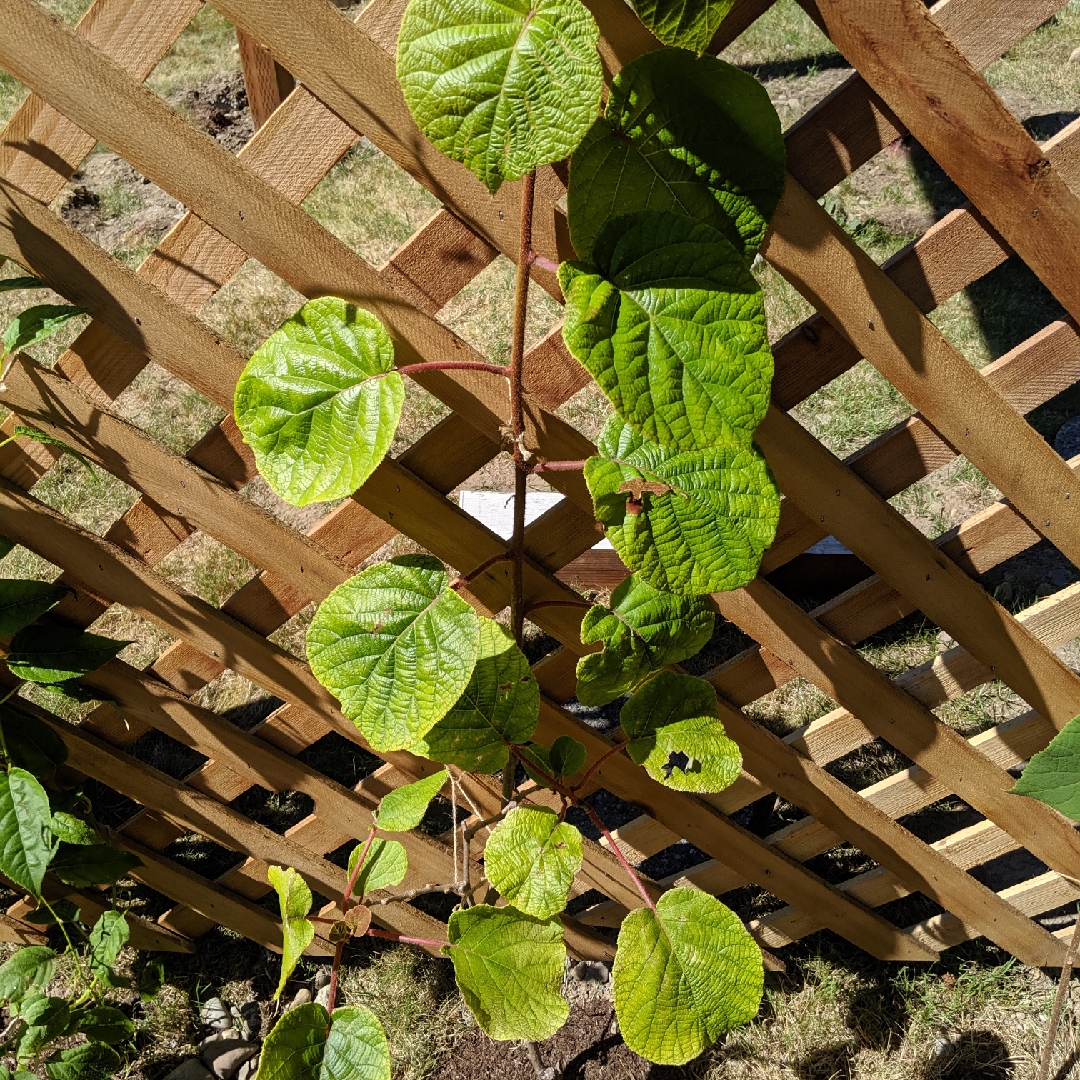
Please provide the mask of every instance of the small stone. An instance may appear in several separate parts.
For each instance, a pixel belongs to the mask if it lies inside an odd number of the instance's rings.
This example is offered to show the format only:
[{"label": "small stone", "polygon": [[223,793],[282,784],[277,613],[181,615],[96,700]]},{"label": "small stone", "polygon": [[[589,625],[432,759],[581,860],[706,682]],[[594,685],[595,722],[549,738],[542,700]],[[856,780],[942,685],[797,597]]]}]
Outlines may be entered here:
[{"label": "small stone", "polygon": [[250,1001],[239,1007],[239,1011],[241,1019],[241,1031],[244,1037],[250,1040],[258,1039],[261,1033],[262,1025],[262,1014],[258,1001]]},{"label": "small stone", "polygon": [[953,1050],[954,1046],[953,1042],[949,1038],[942,1036],[938,1036],[934,1041],[932,1049],[932,1057],[935,1059],[943,1058]]},{"label": "small stone", "polygon": [[619,1033],[619,1024],[617,1018],[613,1019],[608,1032],[612,1036],[617,1036]]},{"label": "small stone", "polygon": [[213,1075],[201,1063],[196,1057],[185,1061],[166,1076],[163,1080],[214,1080]]},{"label": "small stone", "polygon": [[609,982],[610,974],[607,967],[604,963],[596,961],[582,961],[571,968],[571,974],[580,982],[594,982],[602,984]]},{"label": "small stone", "polygon": [[333,1007],[330,1002],[329,996],[330,994],[330,986],[327,984],[318,990],[315,997],[315,1001],[329,1011],[332,1011]]},{"label": "small stone", "polygon": [[241,1065],[240,1069],[236,1073],[235,1080],[253,1080],[258,1071],[260,1055],[256,1054]]},{"label": "small stone", "polygon": [[201,1053],[204,1049],[223,1042],[230,1041],[237,1041],[241,1040],[241,1034],[235,1029],[231,1027],[224,1031],[216,1032],[206,1037],[198,1044],[198,1048]]},{"label": "small stone", "polygon": [[1080,47],[1078,47],[1070,54],[1069,59],[1070,63],[1080,63]]},{"label": "small stone", "polygon": [[298,990],[290,1002],[285,1011],[290,1010],[311,1002],[312,998],[311,991],[305,987]]},{"label": "small stone", "polygon": [[331,969],[323,967],[317,970],[313,982],[315,990],[319,990],[330,984],[331,978]]},{"label": "small stone", "polygon": [[233,1021],[229,1010],[219,997],[212,997],[203,1004],[201,1011],[202,1021],[208,1026],[220,1031],[227,1030],[233,1026]]},{"label": "small stone", "polygon": [[201,1055],[202,1061],[219,1080],[232,1080],[234,1075],[245,1062],[259,1052],[259,1045],[239,1039],[221,1041],[205,1048]]}]

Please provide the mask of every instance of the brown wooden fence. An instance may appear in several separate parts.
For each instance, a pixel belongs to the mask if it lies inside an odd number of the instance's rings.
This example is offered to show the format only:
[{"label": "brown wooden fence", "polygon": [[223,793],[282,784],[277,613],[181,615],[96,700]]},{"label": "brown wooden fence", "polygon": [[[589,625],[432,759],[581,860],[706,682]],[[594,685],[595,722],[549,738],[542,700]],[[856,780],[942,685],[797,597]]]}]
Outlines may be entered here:
[{"label": "brown wooden fence", "polygon": [[[97,0],[74,31],[29,0],[0,0],[0,65],[33,91],[4,130],[0,147],[0,248],[95,317],[52,371],[18,361],[1,399],[19,418],[63,439],[142,494],[101,538],[41,503],[30,490],[56,461],[46,447],[11,444],[0,451],[0,532],[62,567],[74,591],[55,615],[86,626],[116,603],[160,626],[176,640],[145,672],[115,660],[85,682],[121,706],[101,705],[79,726],[55,721],[75,766],[143,807],[114,836],[144,861],[134,876],[176,903],[157,923],[139,923],[143,943],[183,949],[217,923],[278,948],[280,923],[264,905],[267,863],[295,865],[320,894],[340,894],[345,872],[324,856],[366,832],[376,798],[432,766],[401,752],[351,790],[301,762],[297,755],[330,731],[362,741],[304,664],[267,638],[400,532],[466,574],[504,545],[446,495],[499,453],[509,405],[498,382],[470,372],[427,372],[420,381],[453,412],[304,535],[238,493],[256,472],[231,416],[232,390],[246,359],[198,319],[199,310],[251,255],[305,296],[343,295],[376,312],[392,332],[401,363],[476,354],[433,316],[498,256],[517,253],[518,185],[505,184],[496,197],[418,135],[395,83],[393,51],[404,0],[376,0],[352,23],[328,0],[216,0],[215,7],[237,27],[257,133],[234,157],[142,84],[201,6],[201,0]],[[641,859],[686,838],[711,857],[682,879],[720,896],[753,882],[784,904],[748,925],[762,945],[773,950],[826,926],[881,959],[930,960],[952,945],[983,934],[1028,964],[1060,964],[1070,927],[1050,933],[1034,917],[1080,899],[1080,836],[1043,805],[1006,794],[1010,768],[1024,761],[1080,710],[1080,680],[1054,652],[1080,632],[1080,585],[1071,586],[1012,616],[975,579],[1045,537],[1080,566],[1080,498],[1071,499],[1080,458],[1065,463],[1023,417],[1080,378],[1080,337],[1072,319],[1055,322],[980,372],[938,332],[925,315],[1017,252],[1071,314],[1080,317],[1079,120],[1040,148],[977,73],[1052,16],[1063,0],[941,0],[928,13],[921,0],[804,0],[804,5],[857,69],[788,131],[788,186],[761,254],[820,312],[777,343],[774,405],[757,436],[787,498],[762,573],[773,572],[831,533],[876,573],[809,614],[764,580],[715,598],[717,609],[758,643],[710,673],[727,727],[744,751],[745,774],[721,796],[692,797],[659,787],[621,755],[599,770],[600,785],[642,810],[617,836]],[[909,130],[972,199],[879,268],[816,200]],[[378,272],[298,205],[362,134],[429,189],[444,207]],[[190,210],[134,273],[67,224],[49,205],[99,139]],[[845,460],[837,459],[786,411],[866,357],[919,412]],[[152,360],[226,410],[226,418],[182,458],[110,412],[110,405]],[[528,527],[527,602],[578,595],[555,574],[597,542],[591,502],[579,473],[548,474],[566,499]],[[931,543],[886,501],[962,453],[1008,497]],[[554,330],[526,357],[530,444],[547,459],[586,458],[590,442],[554,414],[587,380]],[[262,569],[219,609],[170,586],[154,567],[197,531],[214,538]],[[534,666],[544,694],[539,739],[572,732],[596,758],[607,742],[559,707],[573,695],[580,610],[549,605],[534,620],[562,646]],[[609,851],[589,841],[577,888],[607,897],[567,921],[569,947],[578,956],[609,957],[611,944],[592,927],[616,925],[635,898]],[[917,610],[952,636],[954,647],[890,680],[851,647]],[[1022,697],[1031,710],[967,740],[937,717],[933,709],[996,679]],[[838,707],[784,740],[742,710],[800,675]],[[251,732],[194,703],[195,693],[228,668],[285,702]],[[608,74],[656,44],[620,0],[593,0]],[[253,785],[310,795],[315,812],[281,836],[229,805]],[[538,179],[535,247],[550,260],[569,256],[561,168],[545,168]],[[916,764],[858,792],[831,775],[829,765],[881,738]],[[124,752],[151,728],[199,750],[210,760],[178,782]],[[979,813],[979,823],[927,845],[898,821],[952,794]],[[161,854],[177,838],[194,832],[245,857],[213,882]],[[772,791],[810,815],[763,839],[737,824],[730,815]],[[996,894],[968,871],[1023,847],[1050,869]],[[411,886],[449,878],[450,851],[420,833],[408,835]],[[835,885],[805,864],[846,841],[875,866]],[[913,892],[929,897],[945,912],[904,928],[878,910]],[[508,570],[497,565],[473,583],[475,605],[492,614],[509,602]],[[739,0],[713,45],[721,49],[768,8],[770,0]],[[432,917],[407,904],[378,909],[385,925],[430,937]],[[495,805],[498,793],[478,780],[469,791],[479,813]],[[18,903],[3,923],[10,938],[31,935]],[[105,898],[82,892],[72,898],[93,911]],[[538,270],[536,280],[558,298],[554,277]]]}]

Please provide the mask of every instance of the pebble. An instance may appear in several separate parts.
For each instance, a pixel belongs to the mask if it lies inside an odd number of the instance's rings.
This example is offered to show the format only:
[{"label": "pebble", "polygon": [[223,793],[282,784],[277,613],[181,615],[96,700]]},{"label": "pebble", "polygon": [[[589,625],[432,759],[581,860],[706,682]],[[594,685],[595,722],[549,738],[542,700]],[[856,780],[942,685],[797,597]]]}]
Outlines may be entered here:
[{"label": "pebble", "polygon": [[932,1058],[939,1059],[951,1052],[954,1047],[952,1040],[943,1036],[938,1036],[934,1041],[932,1051]]},{"label": "pebble", "polygon": [[312,1001],[312,996],[310,990],[305,987],[298,990],[286,1008],[287,1011],[308,1003]]},{"label": "pebble", "polygon": [[219,1043],[227,1041],[241,1041],[241,1034],[235,1029],[231,1027],[223,1031],[216,1032],[204,1038],[198,1045],[200,1053],[205,1049]]},{"label": "pebble", "polygon": [[234,1080],[253,1080],[257,1073],[260,1059],[260,1055],[256,1054],[241,1065],[235,1076]]},{"label": "pebble", "polygon": [[201,1011],[202,1020],[208,1026],[220,1031],[227,1030],[233,1026],[233,1021],[228,1009],[219,997],[212,997],[203,1004]]},{"label": "pebble", "polygon": [[323,967],[318,970],[314,977],[314,986],[317,991],[328,985],[331,980],[331,969]]},{"label": "pebble", "polygon": [[261,1033],[262,1025],[262,1014],[258,1001],[250,1001],[239,1007],[241,1022],[240,1029],[244,1037],[250,1040],[258,1039]]},{"label": "pebble", "polygon": [[1071,53],[1069,57],[1069,61],[1073,63],[1080,63],[1080,46]]},{"label": "pebble", "polygon": [[315,998],[316,1002],[324,1007],[328,1012],[333,1010],[329,1000],[330,990],[329,982],[328,984],[318,989]]},{"label": "pebble", "polygon": [[163,1080],[214,1080],[213,1075],[205,1068],[197,1058],[187,1060],[169,1073]]},{"label": "pebble", "polygon": [[237,1038],[214,1043],[202,1050],[201,1057],[203,1064],[208,1067],[218,1080],[231,1080],[243,1064],[259,1052],[259,1044],[244,1041]]},{"label": "pebble", "polygon": [[609,982],[610,974],[605,963],[593,961],[582,961],[571,967],[571,973],[573,977],[582,982],[594,982],[603,984]]}]

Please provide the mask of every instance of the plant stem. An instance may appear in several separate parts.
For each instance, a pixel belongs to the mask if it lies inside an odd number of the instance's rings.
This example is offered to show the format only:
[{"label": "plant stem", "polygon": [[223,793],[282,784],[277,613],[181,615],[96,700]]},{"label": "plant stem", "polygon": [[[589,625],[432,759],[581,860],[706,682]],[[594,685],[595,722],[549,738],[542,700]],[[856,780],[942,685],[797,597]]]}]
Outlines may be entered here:
[{"label": "plant stem", "polygon": [[[376,826],[372,824],[354,870],[348,881],[343,895],[342,906],[343,913],[347,913],[352,891],[364,865],[366,858],[376,834]],[[339,972],[346,938],[336,944],[331,971],[331,977],[328,990],[328,1005],[327,1012],[332,1015],[336,1001]]]},{"label": "plant stem", "polygon": [[1062,969],[1051,1015],[1047,1037],[1039,1067],[1038,1080],[1047,1080],[1058,1028],[1073,968],[1080,945],[1080,911],[1078,911],[1077,921]]},{"label": "plant stem", "polygon": [[498,553],[486,560],[473,570],[464,576],[460,576],[450,583],[450,587],[455,589],[462,586],[466,586],[491,567],[503,561],[508,561],[511,557],[510,551]]},{"label": "plant stem", "polygon": [[624,749],[629,743],[631,739],[624,739],[612,746],[592,764],[574,787],[574,791],[576,792],[582,789],[586,783],[595,773],[602,764],[611,757]]},{"label": "plant stem", "polygon": [[510,367],[491,364],[479,361],[431,361],[402,366],[391,370],[401,375],[412,375],[419,372],[443,370],[466,370],[479,371],[498,375],[506,378],[510,377]]},{"label": "plant stem", "polygon": [[541,474],[545,472],[572,471],[582,471],[585,466],[585,460],[567,460],[565,461],[541,462],[531,467],[528,471],[532,474]]},{"label": "plant stem", "polygon": [[449,942],[400,935],[395,932],[374,928],[368,928],[367,935],[377,938],[394,941],[405,944],[413,944],[426,947],[435,947],[440,949],[447,946]]},{"label": "plant stem", "polygon": [[607,840],[611,849],[618,859],[624,870],[636,887],[648,907],[655,912],[656,906],[637,874],[627,861],[611,834],[594,809],[588,803],[580,802],[592,822],[601,832]]}]

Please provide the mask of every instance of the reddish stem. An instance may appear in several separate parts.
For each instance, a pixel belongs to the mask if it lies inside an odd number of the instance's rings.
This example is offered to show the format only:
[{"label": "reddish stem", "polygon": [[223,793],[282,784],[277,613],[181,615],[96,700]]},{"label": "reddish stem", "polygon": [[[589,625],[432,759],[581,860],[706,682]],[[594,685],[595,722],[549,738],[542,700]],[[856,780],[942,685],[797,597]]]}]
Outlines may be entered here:
[{"label": "reddish stem", "polygon": [[464,576],[460,576],[450,583],[450,587],[456,588],[467,585],[492,566],[504,561],[508,561],[511,557],[510,552],[502,552],[486,560],[472,571]]},{"label": "reddish stem", "polygon": [[372,937],[394,941],[406,944],[412,944],[421,946],[442,948],[447,946],[449,942],[400,935],[395,932],[369,927],[367,935]]},{"label": "reddish stem", "polygon": [[640,879],[623,855],[615,840],[594,809],[586,802],[579,803],[585,810],[593,824],[598,828],[607,840],[609,845],[649,908],[655,912],[656,906]]},{"label": "reddish stem", "polygon": [[557,273],[559,269],[559,264],[548,259],[534,252],[530,252],[531,263],[539,269],[553,273]]},{"label": "reddish stem", "polygon": [[631,740],[625,739],[611,747],[593,763],[579,781],[574,787],[574,791],[576,792],[582,789],[588,781],[605,761],[625,748]]},{"label": "reddish stem", "polygon": [[401,375],[412,375],[419,372],[443,370],[474,370],[499,375],[505,378],[510,378],[510,371],[509,367],[481,362],[461,361],[436,361],[432,362],[424,362],[400,367],[392,370]]},{"label": "reddish stem", "polygon": [[[353,872],[350,876],[343,896],[342,907],[343,913],[347,913],[352,892],[376,834],[376,827],[373,823]],[[332,964],[331,977],[328,992],[328,1013],[332,1014],[336,1001],[339,970],[342,960],[345,938],[336,945]]]},{"label": "reddish stem", "polygon": [[585,460],[568,460],[564,461],[541,462],[533,466],[529,470],[530,473],[536,475],[546,472],[573,471],[580,471],[584,469],[585,464]]},{"label": "reddish stem", "polygon": [[523,762],[533,774],[565,798],[573,800],[573,791],[546,774],[531,761],[525,758],[520,752],[516,746],[507,744],[512,756]]}]

